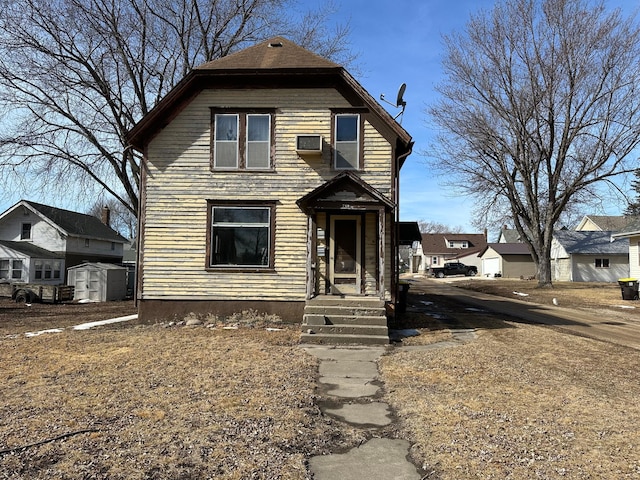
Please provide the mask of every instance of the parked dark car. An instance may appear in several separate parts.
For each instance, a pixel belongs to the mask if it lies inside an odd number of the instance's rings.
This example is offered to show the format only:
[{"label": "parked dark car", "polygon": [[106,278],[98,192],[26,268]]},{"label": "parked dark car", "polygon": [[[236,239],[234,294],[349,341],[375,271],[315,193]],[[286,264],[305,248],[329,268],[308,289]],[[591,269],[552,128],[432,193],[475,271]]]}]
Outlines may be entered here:
[{"label": "parked dark car", "polygon": [[473,266],[468,266],[462,263],[458,262],[449,262],[445,263],[443,267],[435,267],[430,268],[431,275],[437,278],[442,278],[446,276],[457,275],[473,276],[477,275],[477,267]]}]

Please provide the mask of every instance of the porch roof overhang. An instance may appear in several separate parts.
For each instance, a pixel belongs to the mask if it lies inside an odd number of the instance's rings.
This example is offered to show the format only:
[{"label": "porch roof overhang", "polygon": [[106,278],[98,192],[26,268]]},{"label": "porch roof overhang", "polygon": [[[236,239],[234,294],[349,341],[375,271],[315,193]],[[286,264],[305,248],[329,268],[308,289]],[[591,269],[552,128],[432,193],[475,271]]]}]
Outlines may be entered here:
[{"label": "porch roof overhang", "polygon": [[307,213],[312,213],[319,210],[378,210],[383,208],[387,211],[393,211],[397,206],[377,190],[350,171],[345,171],[303,196],[296,202],[301,209]]},{"label": "porch roof overhang", "polygon": [[399,245],[413,245],[414,242],[422,240],[422,236],[417,222],[399,222],[398,226],[399,232]]}]

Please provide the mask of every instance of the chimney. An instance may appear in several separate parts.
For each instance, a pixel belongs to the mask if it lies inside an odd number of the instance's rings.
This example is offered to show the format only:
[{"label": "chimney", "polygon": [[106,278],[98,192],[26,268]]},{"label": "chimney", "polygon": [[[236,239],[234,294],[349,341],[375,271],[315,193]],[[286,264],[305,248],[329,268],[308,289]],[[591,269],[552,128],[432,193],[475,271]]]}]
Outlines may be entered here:
[{"label": "chimney", "polygon": [[102,208],[101,215],[101,220],[106,226],[110,227],[110,211],[109,207],[105,206]]}]

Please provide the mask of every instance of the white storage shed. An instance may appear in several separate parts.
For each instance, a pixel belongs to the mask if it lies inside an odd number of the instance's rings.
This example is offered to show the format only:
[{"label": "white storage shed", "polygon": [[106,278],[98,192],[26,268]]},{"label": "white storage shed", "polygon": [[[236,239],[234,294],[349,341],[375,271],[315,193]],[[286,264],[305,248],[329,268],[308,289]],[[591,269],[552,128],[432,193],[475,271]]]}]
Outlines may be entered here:
[{"label": "white storage shed", "polygon": [[127,279],[126,281],[127,267],[104,263],[94,263],[88,262],[68,268],[68,279],[67,284],[75,287],[74,300],[88,300],[96,302],[122,300],[126,297]]}]

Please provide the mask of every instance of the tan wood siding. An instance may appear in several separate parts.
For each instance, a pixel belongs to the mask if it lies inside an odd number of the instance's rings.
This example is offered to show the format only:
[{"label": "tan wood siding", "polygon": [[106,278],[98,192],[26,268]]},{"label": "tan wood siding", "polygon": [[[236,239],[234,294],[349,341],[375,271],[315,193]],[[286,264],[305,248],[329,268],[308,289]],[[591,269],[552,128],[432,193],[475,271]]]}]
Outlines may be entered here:
[{"label": "tan wood siding", "polygon": [[[331,108],[348,108],[348,102],[332,89],[259,90],[203,91],[170,122],[149,144],[145,194],[146,198],[143,285],[143,298],[204,297],[215,299],[264,299],[299,300],[305,298],[307,223],[306,216],[295,203],[300,197],[332,178],[338,173],[331,168],[330,154]],[[276,201],[275,222],[274,270],[256,273],[205,269],[207,233],[207,200],[255,200]],[[271,172],[210,171],[211,107],[275,108],[275,170]],[[391,191],[391,146],[369,123],[365,123],[363,180],[387,196]],[[304,133],[322,134],[325,143],[322,156],[299,156],[295,150],[295,136]],[[384,278],[391,279],[388,271]]]},{"label": "tan wood siding", "polygon": [[377,291],[378,244],[377,242],[378,220],[376,213],[367,213],[365,216],[365,243],[364,256],[365,278],[365,293],[369,295],[374,295]]}]

